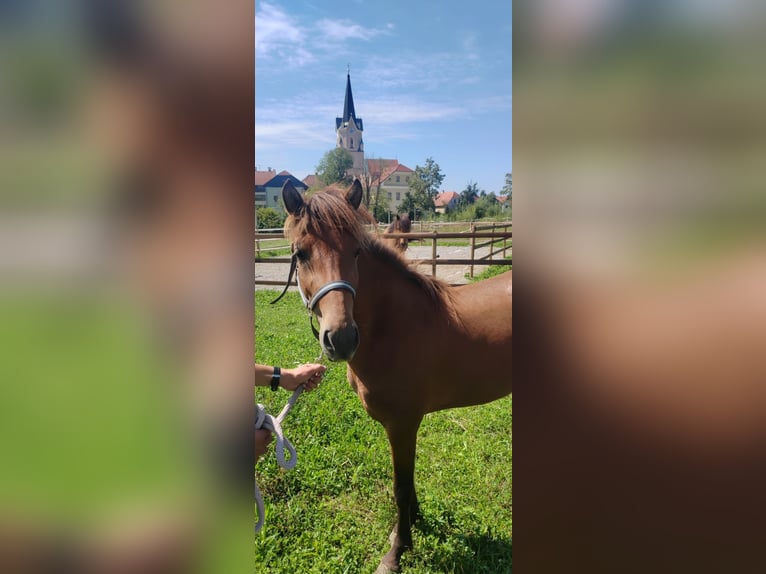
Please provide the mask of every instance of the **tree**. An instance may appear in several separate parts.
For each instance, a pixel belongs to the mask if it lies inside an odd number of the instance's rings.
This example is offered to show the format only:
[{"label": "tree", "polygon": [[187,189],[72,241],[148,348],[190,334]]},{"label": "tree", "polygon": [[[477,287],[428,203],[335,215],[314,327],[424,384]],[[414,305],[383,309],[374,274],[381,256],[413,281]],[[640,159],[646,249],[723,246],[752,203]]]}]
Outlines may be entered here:
[{"label": "tree", "polygon": [[501,191],[501,195],[507,195],[510,199],[512,196],[512,173],[505,173],[505,183]]},{"label": "tree", "polygon": [[428,213],[432,213],[435,211],[434,198],[429,194],[425,183],[416,175],[410,178],[409,189],[405,194],[404,199],[400,205],[400,210],[408,212],[413,220],[419,219],[418,215],[422,215]]},{"label": "tree", "polygon": [[330,185],[334,183],[349,183],[351,179],[347,177],[347,172],[353,165],[353,158],[347,150],[337,147],[327,152],[326,152],[316,167],[316,173],[319,179],[326,185]]},{"label": "tree", "polygon": [[436,196],[439,191],[441,184],[445,177],[441,172],[439,165],[431,157],[427,158],[424,166],[420,166],[416,165],[415,171],[423,186],[423,190],[432,198]]},{"label": "tree", "polygon": [[405,198],[400,209],[408,211],[413,219],[417,219],[418,214],[434,213],[435,208],[434,203],[434,199],[445,176],[441,172],[440,168],[433,158],[427,158],[424,166],[416,165],[414,176],[410,178],[409,185],[409,191],[405,194]]},{"label": "tree", "polygon": [[469,182],[464,190],[460,194],[458,201],[458,209],[463,209],[474,203],[479,196],[480,192],[478,186],[475,182]]},{"label": "tree", "polygon": [[281,228],[284,224],[285,218],[272,208],[270,207],[260,207],[256,209],[257,229],[272,229]]}]

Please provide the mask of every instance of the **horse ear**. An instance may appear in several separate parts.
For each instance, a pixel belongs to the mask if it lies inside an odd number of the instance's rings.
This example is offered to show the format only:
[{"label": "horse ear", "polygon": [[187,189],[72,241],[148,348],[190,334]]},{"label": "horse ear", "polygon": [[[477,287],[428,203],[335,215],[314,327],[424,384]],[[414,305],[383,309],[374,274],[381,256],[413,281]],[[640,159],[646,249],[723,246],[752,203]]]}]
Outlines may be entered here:
[{"label": "horse ear", "polygon": [[359,179],[355,179],[348,191],[347,190],[346,197],[347,201],[351,204],[354,209],[356,209],[360,206],[363,194],[362,191],[362,187],[361,183]]},{"label": "horse ear", "polygon": [[284,204],[288,212],[294,216],[304,203],[303,199],[301,195],[290,180],[287,180],[283,186],[282,191],[282,196]]}]

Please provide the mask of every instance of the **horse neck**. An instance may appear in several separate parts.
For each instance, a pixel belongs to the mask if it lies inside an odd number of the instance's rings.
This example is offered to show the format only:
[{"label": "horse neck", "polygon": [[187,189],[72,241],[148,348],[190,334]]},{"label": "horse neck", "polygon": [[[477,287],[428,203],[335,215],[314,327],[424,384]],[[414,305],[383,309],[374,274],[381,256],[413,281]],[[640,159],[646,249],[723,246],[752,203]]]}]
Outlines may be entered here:
[{"label": "horse neck", "polygon": [[358,323],[362,328],[367,327],[372,328],[384,321],[388,325],[398,321],[404,323],[408,318],[408,310],[416,308],[423,308],[427,295],[414,284],[407,276],[407,271],[395,262],[373,251],[363,251],[358,261],[359,276],[359,286],[357,290],[357,300],[355,314]]}]

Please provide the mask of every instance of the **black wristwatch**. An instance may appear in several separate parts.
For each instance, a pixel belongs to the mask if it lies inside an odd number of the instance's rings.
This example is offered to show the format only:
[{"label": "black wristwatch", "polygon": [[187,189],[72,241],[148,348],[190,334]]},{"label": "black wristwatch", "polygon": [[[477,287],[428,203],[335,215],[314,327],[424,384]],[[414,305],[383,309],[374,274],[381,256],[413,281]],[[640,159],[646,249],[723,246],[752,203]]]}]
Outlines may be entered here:
[{"label": "black wristwatch", "polygon": [[281,369],[277,366],[273,367],[274,371],[271,380],[270,386],[272,391],[276,391],[280,385],[281,373]]}]

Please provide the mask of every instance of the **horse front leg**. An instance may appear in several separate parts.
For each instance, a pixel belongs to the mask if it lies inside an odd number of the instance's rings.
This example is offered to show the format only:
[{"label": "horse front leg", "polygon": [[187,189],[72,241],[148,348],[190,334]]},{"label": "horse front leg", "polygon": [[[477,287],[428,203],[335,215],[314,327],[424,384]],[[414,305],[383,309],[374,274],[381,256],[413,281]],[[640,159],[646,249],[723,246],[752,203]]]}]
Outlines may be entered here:
[{"label": "horse front leg", "polygon": [[394,472],[394,493],[397,506],[397,521],[392,535],[391,548],[388,553],[384,556],[376,574],[399,571],[400,559],[404,551],[412,547],[411,525],[417,517],[419,510],[414,484],[414,470],[417,434],[422,416],[411,419],[400,419],[385,425],[391,449]]}]

